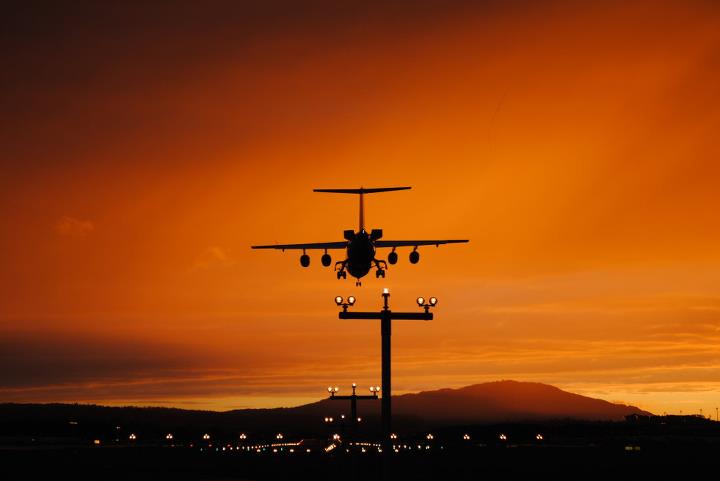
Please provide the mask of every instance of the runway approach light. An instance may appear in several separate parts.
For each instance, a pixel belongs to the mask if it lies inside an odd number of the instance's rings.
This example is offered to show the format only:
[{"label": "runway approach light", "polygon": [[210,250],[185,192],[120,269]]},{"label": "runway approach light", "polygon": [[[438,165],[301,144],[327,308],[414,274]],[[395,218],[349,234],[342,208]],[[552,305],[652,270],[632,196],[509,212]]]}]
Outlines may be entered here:
[{"label": "runway approach light", "polygon": [[341,296],[336,296],[334,300],[337,306],[342,307],[345,312],[347,312],[347,309],[355,304],[356,300],[357,299],[353,296],[349,296],[346,300]]},{"label": "runway approach light", "polygon": [[426,300],[426,298],[422,297],[418,297],[416,300],[418,306],[425,309],[425,312],[429,312],[429,309],[436,306],[439,300],[435,297],[430,297],[430,298]]}]

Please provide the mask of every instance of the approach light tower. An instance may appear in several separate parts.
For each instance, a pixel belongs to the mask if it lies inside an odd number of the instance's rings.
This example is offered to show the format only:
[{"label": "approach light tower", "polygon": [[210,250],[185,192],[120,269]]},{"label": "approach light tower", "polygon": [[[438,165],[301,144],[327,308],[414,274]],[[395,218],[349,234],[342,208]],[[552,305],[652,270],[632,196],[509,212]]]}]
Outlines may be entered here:
[{"label": "approach light tower", "polygon": [[434,318],[429,308],[436,307],[438,300],[434,297],[430,297],[427,301],[422,297],[417,297],[417,303],[425,312],[393,312],[389,306],[389,288],[384,288],[382,293],[383,301],[383,308],[378,312],[349,312],[348,308],[355,304],[356,298],[351,296],[344,300],[340,295],[335,298],[336,304],[343,309],[339,314],[339,319],[379,319],[381,323],[381,357],[382,385],[381,411],[383,439],[382,443],[383,455],[383,469],[384,479],[389,480],[390,476],[389,462],[392,449],[392,442],[391,438],[392,430],[391,397],[391,326],[392,320],[423,320],[428,321]]},{"label": "approach light tower", "polygon": [[357,400],[377,400],[381,387],[379,386],[371,386],[368,390],[372,393],[369,395],[360,395],[356,393],[357,383],[352,383],[352,395],[338,395],[339,387],[328,387],[327,390],[330,395],[330,400],[350,400],[351,404],[351,428],[353,436],[357,436],[357,429],[358,425],[361,420],[357,412]]}]

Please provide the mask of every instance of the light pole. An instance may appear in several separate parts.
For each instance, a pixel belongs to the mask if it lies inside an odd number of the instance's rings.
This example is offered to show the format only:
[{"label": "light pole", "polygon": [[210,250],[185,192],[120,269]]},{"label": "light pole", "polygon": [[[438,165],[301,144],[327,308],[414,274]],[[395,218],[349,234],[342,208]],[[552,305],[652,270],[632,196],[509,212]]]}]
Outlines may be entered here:
[{"label": "light pole", "polygon": [[360,395],[356,394],[357,383],[352,383],[352,395],[336,395],[340,388],[336,387],[328,387],[327,389],[330,394],[330,400],[350,400],[351,404],[351,430],[353,438],[357,436],[357,426],[360,421],[360,419],[357,414],[357,400],[377,400],[380,389],[380,386],[371,386],[369,389],[372,395]]},{"label": "light pole", "polygon": [[394,312],[390,310],[389,304],[390,290],[384,287],[382,295],[383,299],[383,308],[378,312],[349,312],[348,308],[354,305],[356,299],[351,295],[345,302],[341,296],[335,298],[336,304],[343,309],[339,314],[339,319],[379,319],[381,323],[381,355],[382,389],[381,411],[383,439],[382,443],[383,465],[383,476],[385,480],[390,480],[390,458],[392,447],[390,436],[392,432],[391,393],[391,320],[423,320],[428,321],[433,319],[433,314],[428,310],[437,304],[437,298],[431,297],[428,303],[421,297],[417,299],[418,306],[424,308],[424,312]]}]

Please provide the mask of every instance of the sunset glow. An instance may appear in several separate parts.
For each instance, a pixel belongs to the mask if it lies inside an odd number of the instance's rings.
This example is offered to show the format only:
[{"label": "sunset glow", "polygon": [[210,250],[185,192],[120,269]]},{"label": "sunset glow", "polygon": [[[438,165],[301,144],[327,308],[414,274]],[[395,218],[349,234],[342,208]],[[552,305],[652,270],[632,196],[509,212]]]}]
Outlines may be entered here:
[{"label": "sunset glow", "polygon": [[[393,394],[509,379],[548,383],[572,392],[635,405],[654,412],[714,413],[720,401],[720,9],[716,2],[658,2],[496,2],[401,2],[392,4],[275,2],[134,6],[72,6],[44,17],[23,6],[10,13],[1,81],[0,276],[0,402],[83,402],[221,409],[296,405],[326,397],[326,387],[380,384],[380,332],[376,321],[338,320],[335,297],[355,296],[357,310],[380,309],[385,286],[398,310],[418,310],[418,296],[438,298],[434,321],[393,325]],[[342,241],[342,230],[357,227],[357,198],[313,193],[312,188],[380,187],[409,184],[413,190],[368,196],[364,201],[367,228],[382,228],[386,239],[471,239],[469,244],[420,248],[421,261],[413,266],[404,247],[384,280],[368,275],[360,288],[320,264],[321,251],[311,252],[310,268],[300,268],[299,252],[252,251],[253,243]]]}]

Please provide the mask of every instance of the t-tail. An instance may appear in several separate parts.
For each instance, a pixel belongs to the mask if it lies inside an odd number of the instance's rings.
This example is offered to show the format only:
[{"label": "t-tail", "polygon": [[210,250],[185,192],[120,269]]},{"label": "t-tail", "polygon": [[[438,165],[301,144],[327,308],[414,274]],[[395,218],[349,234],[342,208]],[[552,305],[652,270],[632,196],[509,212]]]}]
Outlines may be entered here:
[{"label": "t-tail", "polygon": [[346,189],[314,189],[313,192],[349,194],[359,194],[359,231],[365,230],[364,215],[364,194],[376,193],[383,192],[403,190],[408,190],[412,188],[408,186],[396,187],[372,188]]}]

